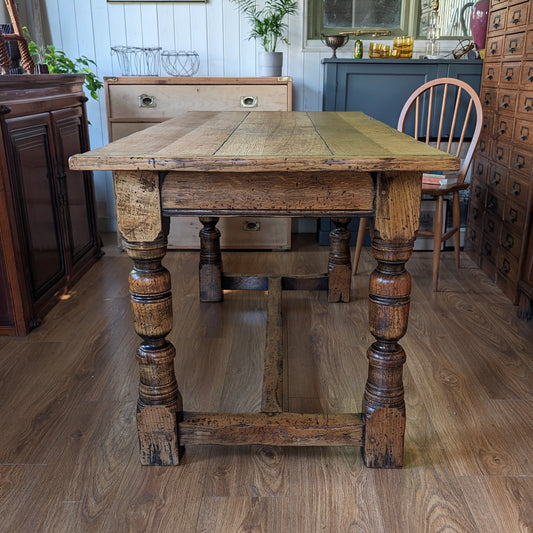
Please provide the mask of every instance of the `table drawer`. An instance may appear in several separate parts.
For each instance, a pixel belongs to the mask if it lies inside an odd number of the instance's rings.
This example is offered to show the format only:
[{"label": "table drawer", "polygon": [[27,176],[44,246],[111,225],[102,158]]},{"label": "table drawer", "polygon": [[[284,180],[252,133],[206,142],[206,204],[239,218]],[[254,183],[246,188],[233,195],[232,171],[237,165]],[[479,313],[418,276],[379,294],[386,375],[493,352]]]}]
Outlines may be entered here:
[{"label": "table drawer", "polygon": [[[265,218],[229,217],[221,217],[216,227],[221,231],[220,246],[225,249],[276,249],[285,250],[290,248],[290,219],[284,218]],[[199,231],[204,227],[197,217],[172,217],[168,242],[169,248],[180,249],[199,249]]]},{"label": "table drawer", "polygon": [[109,85],[109,114],[111,119],[125,117],[143,119],[154,117],[161,119],[170,118],[183,111],[192,110],[223,111],[239,111],[246,110],[255,111],[288,110],[288,90],[286,85],[205,85]]}]

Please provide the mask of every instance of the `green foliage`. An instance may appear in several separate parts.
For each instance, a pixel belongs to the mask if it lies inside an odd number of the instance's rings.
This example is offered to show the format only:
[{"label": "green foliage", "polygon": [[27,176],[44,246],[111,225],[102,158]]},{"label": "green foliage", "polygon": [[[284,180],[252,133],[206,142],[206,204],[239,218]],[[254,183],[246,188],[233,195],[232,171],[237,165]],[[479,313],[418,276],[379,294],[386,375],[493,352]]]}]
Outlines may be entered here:
[{"label": "green foliage", "polygon": [[[37,63],[46,64],[50,73],[76,73],[85,75],[85,86],[93,99],[98,100],[98,96],[97,91],[103,87],[103,83],[101,81],[91,69],[92,66],[97,66],[95,62],[85,56],[82,56],[73,60],[67,57],[64,51],[56,49],[53,45],[39,46],[32,40],[28,39],[28,48],[31,55]],[[28,38],[27,29],[25,26],[24,29],[27,38]]]},{"label": "green foliage", "polygon": [[297,11],[297,0],[266,0],[264,7],[261,9],[258,8],[255,0],[230,0],[234,3],[237,4],[241,12],[249,19],[252,29],[249,38],[259,39],[264,50],[268,52],[274,52],[277,46],[278,40],[290,44],[284,34],[288,27],[283,21],[285,15],[294,15]]}]

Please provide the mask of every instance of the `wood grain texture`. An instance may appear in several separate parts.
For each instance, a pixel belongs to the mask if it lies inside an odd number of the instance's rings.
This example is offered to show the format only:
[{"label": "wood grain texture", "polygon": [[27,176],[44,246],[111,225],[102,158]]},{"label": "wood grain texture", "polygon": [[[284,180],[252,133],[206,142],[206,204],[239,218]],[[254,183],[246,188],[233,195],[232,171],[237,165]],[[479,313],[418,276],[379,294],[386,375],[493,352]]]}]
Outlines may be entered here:
[{"label": "wood grain texture", "polygon": [[338,171],[365,172],[383,170],[422,171],[437,168],[444,170],[458,170],[458,159],[421,143],[361,113],[307,112],[210,112],[192,111],[87,153],[74,156],[70,159],[71,169],[111,170],[186,171],[253,172],[257,169],[284,172],[313,171]]},{"label": "wood grain texture", "polygon": [[268,292],[266,336],[264,359],[264,366],[261,411],[265,413],[283,412],[283,349],[282,290],[281,277],[270,277],[268,281]]},{"label": "wood grain texture", "polygon": [[[524,395],[531,390],[531,349],[533,326],[516,319],[514,306],[467,257],[457,271],[452,253],[443,253],[440,277],[442,292],[431,294],[431,254],[416,251],[408,264],[413,280],[410,327],[402,342],[409,355],[404,372],[406,415],[405,463],[402,470],[365,469],[357,447],[284,448],[263,446],[228,447],[190,446],[180,468],[141,468],[134,417],[139,374],[134,355],[139,339],[130,326],[126,280],[132,261],[118,250],[110,234],[105,255],[27,338],[0,340],[0,458],[2,530],[15,531],[173,533],[246,531],[311,533],[327,531],[361,531],[370,533],[451,531],[504,533],[532,530],[532,404]],[[223,407],[227,412],[259,409],[267,299],[250,291],[231,291],[222,304],[199,304],[197,296],[197,252],[171,252],[163,259],[181,296],[172,300],[176,323],[168,338],[176,347],[175,367],[187,411],[207,412]],[[328,305],[325,292],[290,291],[284,294],[285,321],[291,358],[288,370],[288,394],[291,411],[312,413],[339,413],[359,410],[367,363],[365,355],[371,336],[367,329],[367,284],[375,262],[365,246],[349,304]],[[299,235],[291,252],[227,252],[224,266],[233,271],[307,274],[327,267],[329,249]],[[504,385],[495,390],[495,371]]]},{"label": "wood grain texture", "polygon": [[179,426],[179,440],[184,445],[215,444],[220,445],[238,445],[257,444],[277,446],[362,446],[363,423],[359,415],[351,414],[330,415],[287,413],[208,414],[195,413],[186,416]]}]

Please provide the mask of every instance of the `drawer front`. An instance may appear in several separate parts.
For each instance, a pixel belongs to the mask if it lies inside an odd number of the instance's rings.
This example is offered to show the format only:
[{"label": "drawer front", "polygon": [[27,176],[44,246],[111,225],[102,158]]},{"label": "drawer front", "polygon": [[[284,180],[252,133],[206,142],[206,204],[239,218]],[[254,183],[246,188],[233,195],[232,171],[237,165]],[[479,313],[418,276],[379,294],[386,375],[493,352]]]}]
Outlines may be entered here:
[{"label": "drawer front", "polygon": [[485,62],[483,66],[483,82],[485,87],[492,87],[497,86],[500,78],[501,63],[495,62]]},{"label": "drawer front", "polygon": [[510,165],[513,170],[521,173],[526,176],[529,176],[530,174],[533,163],[533,157],[530,153],[525,151],[518,147],[513,147],[511,154]]},{"label": "drawer front", "polygon": [[486,207],[486,211],[500,218],[503,216],[505,204],[505,198],[495,192],[488,190],[487,193]]},{"label": "drawer front", "polygon": [[485,199],[486,195],[485,192],[484,179],[479,179],[473,174],[470,187],[470,197],[473,202],[474,200],[481,205],[485,206]]},{"label": "drawer front", "polygon": [[488,157],[491,152],[491,143],[490,139],[483,137],[480,138],[475,154],[483,156]]},{"label": "drawer front", "polygon": [[109,85],[109,92],[110,97],[109,108],[110,118],[139,118],[143,119],[154,117],[159,119],[170,118],[183,111],[192,110],[223,111],[251,111],[288,110],[288,89],[286,85],[116,85]]},{"label": "drawer front", "polygon": [[490,192],[495,194],[499,196],[505,196],[507,188],[507,182],[508,168],[498,165],[494,163],[491,165],[488,176],[487,184]]},{"label": "drawer front", "polygon": [[514,283],[518,280],[518,262],[516,258],[509,253],[501,252],[498,255],[497,265],[498,274],[502,276],[510,281]]},{"label": "drawer front", "polygon": [[490,60],[493,59],[500,59],[502,56],[502,52],[504,39],[502,35],[491,37],[490,35],[487,40],[486,49],[486,59]]},{"label": "drawer front", "polygon": [[533,56],[533,29],[531,29],[526,32],[526,39],[524,52],[526,57],[528,57]]},{"label": "drawer front", "polygon": [[514,120],[512,117],[498,116],[494,124],[494,136],[499,142],[508,143],[512,142],[513,136]]},{"label": "drawer front", "polygon": [[[291,220],[286,218],[257,218],[235,217],[221,217],[216,227],[221,231],[220,246],[225,249],[290,249],[290,240]],[[199,249],[199,232],[203,227],[198,217],[171,217],[170,232],[168,238],[168,247],[176,249]]]},{"label": "drawer front", "polygon": [[518,30],[523,28],[527,25],[528,21],[529,7],[529,2],[525,2],[520,4],[514,5],[509,7],[507,11],[507,15],[506,26],[508,31]]},{"label": "drawer front", "polygon": [[523,89],[529,90],[533,90],[533,61],[522,61],[520,80],[520,84]]},{"label": "drawer front", "polygon": [[501,8],[506,7],[508,3],[508,0],[491,0],[490,4],[491,8],[491,10],[493,10]]},{"label": "drawer front", "polygon": [[140,123],[138,122],[115,122],[110,124],[111,131],[110,132],[110,141],[114,141],[127,136],[138,131],[145,129],[158,123],[152,122],[154,123],[146,122]]},{"label": "drawer front", "polygon": [[488,262],[494,266],[496,265],[497,258],[498,254],[498,245],[497,241],[493,240],[488,234],[483,233],[481,245],[481,254],[483,263]]},{"label": "drawer front", "polygon": [[507,10],[502,9],[500,10],[495,10],[490,13],[487,28],[488,34],[491,35],[503,32],[506,28]]},{"label": "drawer front", "polygon": [[469,218],[469,221],[466,230],[464,245],[464,249],[469,252],[471,252],[471,256],[474,261],[478,262],[478,256],[481,243],[481,232],[480,227],[476,225],[471,223]]},{"label": "drawer front", "polygon": [[492,242],[499,242],[502,225],[502,221],[496,216],[486,211],[483,218],[483,223],[482,227],[484,235],[489,237]]},{"label": "drawer front", "polygon": [[520,236],[511,232],[505,226],[502,230],[500,239],[501,241],[501,246],[505,251],[507,253],[513,256],[514,258],[519,259],[520,255],[522,240]]},{"label": "drawer front", "polygon": [[483,108],[483,112],[488,113],[496,111],[497,107],[498,96],[498,92],[497,88],[484,88],[480,96],[481,101]]},{"label": "drawer front", "polygon": [[511,172],[507,179],[507,184],[506,193],[507,197],[521,206],[526,208],[529,195],[530,185],[531,187],[530,181],[525,178],[514,172]]},{"label": "drawer front", "polygon": [[514,201],[508,199],[505,203],[505,207],[503,212],[503,216],[504,222],[511,232],[516,233],[522,233],[524,227],[525,221],[525,209],[520,205]]},{"label": "drawer front", "polygon": [[516,111],[517,94],[516,91],[512,91],[500,89],[497,94],[497,102],[499,113],[504,114],[509,114],[514,115]]},{"label": "drawer front", "polygon": [[518,146],[520,146],[527,150],[533,150],[533,122],[531,121],[520,119],[515,120],[514,139]]},{"label": "drawer front", "polygon": [[497,162],[500,165],[507,167],[509,163],[511,155],[512,150],[510,145],[496,141],[495,141],[492,147],[491,155],[493,160]]},{"label": "drawer front", "polygon": [[525,32],[520,32],[512,34],[506,36],[504,41],[503,56],[506,58],[514,57],[518,58],[524,56],[525,48],[526,36]]},{"label": "drawer front", "polygon": [[533,117],[533,91],[522,91],[518,94],[517,103],[517,113],[525,117]]},{"label": "drawer front", "polygon": [[515,89],[519,86],[521,67],[521,62],[512,61],[514,62],[503,62],[500,77],[500,88],[507,90],[511,89]]}]

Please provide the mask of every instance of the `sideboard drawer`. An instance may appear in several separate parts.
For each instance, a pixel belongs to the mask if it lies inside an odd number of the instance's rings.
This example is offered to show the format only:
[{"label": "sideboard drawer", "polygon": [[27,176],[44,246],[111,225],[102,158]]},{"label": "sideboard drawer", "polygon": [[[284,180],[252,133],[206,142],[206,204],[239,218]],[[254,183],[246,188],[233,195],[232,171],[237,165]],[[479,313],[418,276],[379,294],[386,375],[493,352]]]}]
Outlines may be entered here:
[{"label": "sideboard drawer", "polygon": [[110,119],[124,117],[144,119],[154,117],[163,119],[170,118],[183,111],[190,110],[225,111],[260,111],[287,110],[287,87],[282,85],[203,85],[109,85],[109,92],[110,103],[109,110]]}]

